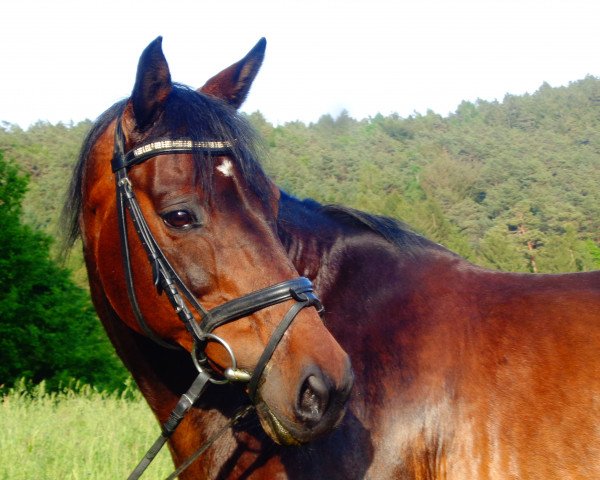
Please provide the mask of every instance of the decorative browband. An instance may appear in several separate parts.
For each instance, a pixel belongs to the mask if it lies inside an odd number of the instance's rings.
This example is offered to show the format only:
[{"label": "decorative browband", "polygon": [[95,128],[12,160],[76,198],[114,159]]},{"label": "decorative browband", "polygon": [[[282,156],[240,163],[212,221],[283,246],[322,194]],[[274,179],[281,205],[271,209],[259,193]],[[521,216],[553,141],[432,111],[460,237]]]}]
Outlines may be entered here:
[{"label": "decorative browband", "polygon": [[133,149],[123,156],[114,158],[112,167],[114,171],[141,163],[151,157],[162,154],[171,153],[182,153],[203,152],[211,154],[221,154],[230,152],[233,146],[232,141],[204,141],[182,140],[162,140],[152,142]]}]

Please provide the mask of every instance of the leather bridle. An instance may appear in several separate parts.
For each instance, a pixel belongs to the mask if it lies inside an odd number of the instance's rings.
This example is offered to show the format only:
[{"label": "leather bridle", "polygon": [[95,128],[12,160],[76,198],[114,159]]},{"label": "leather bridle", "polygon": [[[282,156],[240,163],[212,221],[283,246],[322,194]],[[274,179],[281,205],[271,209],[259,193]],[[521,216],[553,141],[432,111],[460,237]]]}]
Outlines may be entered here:
[{"label": "leather bridle", "polygon": [[[232,142],[222,141],[165,140],[148,143],[126,152],[125,147],[126,140],[122,129],[122,118],[119,117],[116,124],[112,168],[116,181],[117,211],[123,264],[128,295],[133,312],[143,332],[156,343],[166,348],[180,348],[158,336],[147,323],[140,309],[136,294],[130,256],[127,228],[127,215],[128,211],[138,237],[146,252],[152,268],[154,284],[159,294],[164,292],[194,341],[192,359],[198,371],[198,375],[190,388],[181,398],[169,418],[162,427],[162,433],[129,477],[133,479],[139,478],[189,410],[203,392],[208,382],[219,384],[234,381],[248,382],[248,394],[252,402],[256,402],[256,393],[265,368],[289,326],[302,309],[313,306],[319,311],[323,308],[314,293],[312,284],[307,278],[299,277],[251,293],[225,303],[210,310],[203,307],[170,264],[150,230],[135,196],[132,184],[127,174],[129,168],[157,155],[170,154],[201,153],[209,155],[233,155]],[[258,311],[291,300],[295,302],[274,331],[255,367],[251,373],[238,369],[234,352],[226,341],[212,333],[214,329],[222,325],[248,316]],[[204,351],[208,342],[216,342],[222,345],[230,356],[231,366],[220,376],[211,369]]]}]

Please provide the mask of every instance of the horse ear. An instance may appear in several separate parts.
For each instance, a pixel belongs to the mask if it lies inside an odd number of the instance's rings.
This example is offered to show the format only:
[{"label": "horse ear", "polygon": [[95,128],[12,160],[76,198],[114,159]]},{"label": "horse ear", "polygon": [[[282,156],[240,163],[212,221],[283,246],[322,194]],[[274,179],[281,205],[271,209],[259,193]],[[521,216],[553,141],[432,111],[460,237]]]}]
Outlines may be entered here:
[{"label": "horse ear", "polygon": [[266,46],[266,39],[262,37],[249,53],[242,59],[227,68],[207,81],[198,91],[202,93],[211,95],[222,99],[237,109],[242,105],[260,68],[264,58]]},{"label": "horse ear", "polygon": [[161,105],[172,90],[171,76],[167,62],[162,51],[162,37],[159,36],[145,48],[140,58],[134,87],[131,98],[136,125],[141,130],[148,126],[155,120]]}]

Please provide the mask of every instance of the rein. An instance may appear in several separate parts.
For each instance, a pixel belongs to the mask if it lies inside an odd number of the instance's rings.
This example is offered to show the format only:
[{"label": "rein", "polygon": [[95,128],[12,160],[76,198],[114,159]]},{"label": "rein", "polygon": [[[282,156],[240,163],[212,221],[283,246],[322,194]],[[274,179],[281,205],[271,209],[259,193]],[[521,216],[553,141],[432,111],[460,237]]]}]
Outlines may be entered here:
[{"label": "rein", "polygon": [[[116,181],[117,209],[122,257],[128,295],[136,320],[145,334],[158,344],[166,348],[175,349],[179,347],[162,339],[149,326],[142,313],[136,296],[127,229],[127,216],[128,212],[138,237],[144,248],[152,268],[154,284],[159,294],[164,292],[179,317],[194,340],[192,359],[198,371],[198,375],[188,390],[180,399],[168,419],[163,425],[161,434],[128,478],[134,480],[139,478],[173,433],[186,414],[202,394],[208,383],[221,384],[233,381],[246,382],[249,397],[255,404],[257,390],[265,368],[288,328],[301,310],[313,306],[321,311],[322,305],[314,293],[312,284],[307,278],[301,277],[264,288],[225,303],[210,310],[204,308],[185,284],[171,265],[152,234],[136,199],[132,184],[127,174],[129,168],[158,155],[200,152],[215,155],[232,155],[232,142],[219,141],[166,140],[152,142],[125,152],[125,138],[122,128],[122,117],[118,117],[116,126],[113,156],[111,164]],[[295,302],[273,332],[252,373],[238,369],[235,354],[226,341],[211,332],[219,326],[248,316],[258,311],[291,300]],[[221,344],[230,355],[231,365],[218,378],[204,353],[207,343],[212,341]],[[215,434],[174,473],[178,474],[186,468],[217,439]],[[252,407],[245,407],[228,422],[221,432],[247,414]]]}]

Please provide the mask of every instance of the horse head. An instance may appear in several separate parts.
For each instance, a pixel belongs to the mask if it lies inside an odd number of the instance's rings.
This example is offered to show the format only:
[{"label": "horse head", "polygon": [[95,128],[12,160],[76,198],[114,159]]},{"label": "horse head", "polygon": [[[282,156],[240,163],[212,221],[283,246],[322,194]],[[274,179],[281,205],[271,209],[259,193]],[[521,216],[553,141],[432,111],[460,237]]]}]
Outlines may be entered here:
[{"label": "horse head", "polygon": [[[151,336],[164,345],[182,347],[213,372],[226,372],[234,360],[236,371],[251,377],[262,357],[263,365],[254,380],[252,396],[263,428],[279,444],[305,443],[329,431],[341,420],[352,383],[349,358],[324,326],[315,307],[314,297],[304,281],[286,283],[298,276],[276,235],[276,221],[279,193],[258,164],[253,131],[237,110],[243,102],[262,63],[266,43],[263,39],[241,60],[215,76],[197,91],[174,83],[158,37],[141,55],[132,96],[109,110],[89,137],[82,153],[79,224],[93,293],[99,290],[121,321],[141,335]],[[272,302],[263,298],[293,284],[305,289]],[[272,342],[283,317],[288,319],[289,327]],[[188,325],[180,320],[182,309],[191,313]],[[299,301],[309,308],[297,308],[290,320],[290,310]],[[245,304],[263,297],[259,309]],[[210,324],[211,336],[201,329]],[[127,262],[121,261],[125,249]],[[270,348],[267,359],[262,352]]]}]

